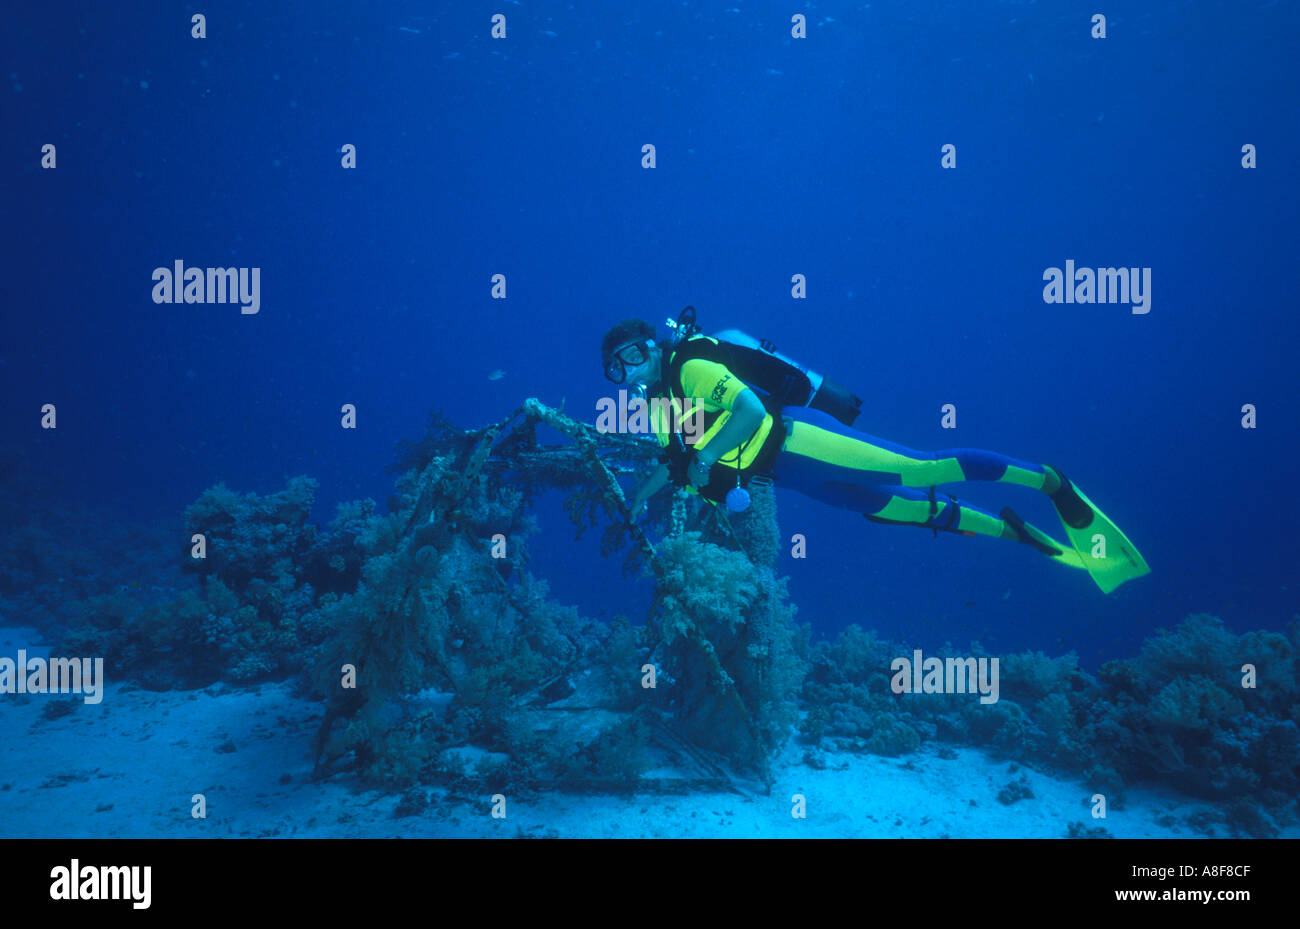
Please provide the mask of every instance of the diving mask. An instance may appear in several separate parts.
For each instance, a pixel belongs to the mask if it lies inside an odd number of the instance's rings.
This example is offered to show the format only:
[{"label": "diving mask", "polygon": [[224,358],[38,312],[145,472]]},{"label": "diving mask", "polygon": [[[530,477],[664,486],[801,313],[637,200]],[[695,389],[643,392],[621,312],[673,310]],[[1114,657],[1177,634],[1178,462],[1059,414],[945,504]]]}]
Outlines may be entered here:
[{"label": "diving mask", "polygon": [[606,362],[604,372],[606,378],[615,384],[621,384],[626,381],[628,368],[636,368],[646,363],[650,357],[649,349],[653,344],[652,339],[626,345],[614,352]]}]

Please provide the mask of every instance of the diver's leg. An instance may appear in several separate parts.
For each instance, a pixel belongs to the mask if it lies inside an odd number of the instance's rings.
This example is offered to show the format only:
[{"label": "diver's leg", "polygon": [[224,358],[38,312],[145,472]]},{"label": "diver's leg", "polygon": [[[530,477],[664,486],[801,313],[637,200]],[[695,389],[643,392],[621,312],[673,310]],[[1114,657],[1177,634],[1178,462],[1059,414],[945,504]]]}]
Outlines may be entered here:
[{"label": "diver's leg", "polygon": [[890,495],[886,505],[874,512],[863,514],[873,518],[930,528],[943,529],[1009,539],[1019,540],[1019,534],[1000,517],[975,505],[946,494],[936,494],[933,501],[927,493],[911,488],[896,486],[879,488]]},{"label": "diver's leg", "polygon": [[[1062,545],[1039,529],[1026,523],[1008,507],[998,516],[946,494],[933,493],[933,484],[965,480],[998,480],[1042,489],[1054,477],[1061,487],[1059,472],[979,450],[957,449],[925,456],[849,429],[830,417],[815,419],[806,415],[817,411],[787,407],[783,411],[787,427],[787,439],[770,467],[775,482],[840,508],[855,510],[872,519],[1009,539],[1026,544],[1068,567],[1085,568],[1080,550]],[[1114,533],[1124,544],[1123,552],[1132,556],[1135,568],[1125,573],[1115,570],[1103,576],[1099,569],[1087,568],[1105,592],[1127,578],[1150,571],[1117,528]],[[930,487],[929,493],[882,478],[906,475],[916,481],[918,471],[926,478],[920,483]],[[896,473],[879,470],[884,466],[898,467]],[[1104,518],[1091,507],[1095,518]]]},{"label": "diver's leg", "polygon": [[933,503],[928,493],[912,488],[873,483],[866,471],[850,468],[791,450],[788,445],[772,464],[772,473],[777,486],[789,488],[835,507],[861,513],[873,519],[918,526],[967,532],[999,538],[1019,539],[1016,532],[1001,518],[983,509],[945,494],[936,494]]},{"label": "diver's leg", "polygon": [[877,485],[924,487],[962,481],[990,481],[1016,484],[1051,493],[1060,486],[1057,476],[1049,468],[982,449],[953,448],[930,452],[918,451],[850,428],[821,411],[799,407],[785,407],[783,411],[790,427],[782,455],[791,453],[833,464],[847,471],[858,472],[858,478]]}]

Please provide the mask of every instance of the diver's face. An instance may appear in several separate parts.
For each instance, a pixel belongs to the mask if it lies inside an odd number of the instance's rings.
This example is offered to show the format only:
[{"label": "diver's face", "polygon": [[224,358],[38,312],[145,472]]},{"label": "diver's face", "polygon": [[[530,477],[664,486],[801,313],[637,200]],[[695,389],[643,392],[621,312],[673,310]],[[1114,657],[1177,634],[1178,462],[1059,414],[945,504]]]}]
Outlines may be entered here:
[{"label": "diver's face", "polygon": [[658,379],[661,350],[655,345],[653,340],[640,340],[626,343],[614,351],[605,369],[606,378],[616,384],[649,384]]}]

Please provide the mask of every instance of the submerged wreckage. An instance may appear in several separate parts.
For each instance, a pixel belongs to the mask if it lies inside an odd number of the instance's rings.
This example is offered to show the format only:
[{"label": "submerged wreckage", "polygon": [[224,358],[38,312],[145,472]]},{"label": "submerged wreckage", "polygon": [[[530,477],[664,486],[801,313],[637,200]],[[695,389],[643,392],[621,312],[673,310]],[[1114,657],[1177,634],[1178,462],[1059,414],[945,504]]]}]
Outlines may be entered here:
[{"label": "submerged wreckage", "polygon": [[[319,775],[354,767],[373,778],[401,783],[468,780],[506,785],[683,789],[691,785],[768,781],[770,758],[793,731],[806,636],[795,626],[783,583],[774,576],[777,541],[771,488],[756,488],[754,503],[745,514],[730,515],[678,493],[646,520],[666,530],[657,545],[628,516],[619,476],[642,476],[657,447],[643,437],[605,434],[531,398],[506,419],[483,429],[460,431],[437,421],[423,442],[406,446],[397,495],[357,542],[366,551],[359,584],[324,611],[331,634],[318,653],[316,683],[331,699],[316,741]],[[539,493],[557,489],[568,494],[564,507],[580,533],[603,521],[602,555],[627,550],[625,572],[641,567],[655,582],[654,604],[644,624],[591,622],[548,599],[545,582],[528,573],[529,506]],[[555,445],[538,441],[542,427],[560,434]]]}]

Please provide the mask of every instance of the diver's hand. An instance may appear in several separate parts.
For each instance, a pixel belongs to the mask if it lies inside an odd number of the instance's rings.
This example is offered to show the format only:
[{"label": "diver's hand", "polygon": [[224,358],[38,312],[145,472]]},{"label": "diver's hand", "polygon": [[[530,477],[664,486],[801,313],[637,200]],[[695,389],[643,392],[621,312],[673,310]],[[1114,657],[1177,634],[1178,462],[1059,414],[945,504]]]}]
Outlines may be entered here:
[{"label": "diver's hand", "polygon": [[686,474],[692,486],[698,490],[708,484],[710,479],[710,473],[715,461],[705,453],[698,452],[692,459],[688,466]]},{"label": "diver's hand", "polygon": [[629,525],[634,524],[643,514],[647,509],[648,500],[668,483],[668,469],[666,465],[660,464],[653,474],[639,490],[626,503],[625,517]]}]

